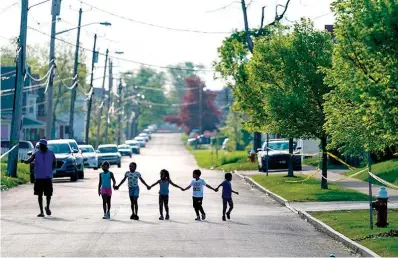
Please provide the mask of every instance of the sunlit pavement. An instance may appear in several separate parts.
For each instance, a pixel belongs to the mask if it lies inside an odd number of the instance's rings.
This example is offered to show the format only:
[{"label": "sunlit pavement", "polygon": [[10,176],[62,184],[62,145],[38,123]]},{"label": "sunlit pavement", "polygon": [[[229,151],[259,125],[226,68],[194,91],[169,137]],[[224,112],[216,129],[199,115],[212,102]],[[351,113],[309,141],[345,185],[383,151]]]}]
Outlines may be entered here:
[{"label": "sunlit pavement", "polygon": [[[149,191],[142,185],[139,201],[139,211],[140,221],[133,221],[129,219],[131,213],[126,182],[119,191],[114,191],[112,201],[111,220],[102,220],[102,202],[97,193],[99,171],[86,169],[86,179],[73,183],[65,179],[54,180],[54,195],[52,205],[53,217],[37,218],[38,210],[37,200],[33,193],[33,186],[28,184],[2,193],[1,222],[1,256],[97,256],[276,256],[309,256],[328,257],[333,253],[336,257],[349,256],[349,252],[340,244],[319,232],[296,215],[256,190],[253,190],[241,180],[234,176],[233,187],[240,195],[234,195],[235,208],[233,212],[231,221],[223,222],[221,218],[222,205],[220,192],[216,193],[205,188],[204,208],[207,214],[207,220],[200,222],[194,221],[195,215],[192,206],[191,191],[184,192],[171,186],[170,199],[170,221],[158,221],[158,185]],[[147,148],[142,149],[141,155],[135,155],[132,159],[124,158],[122,168],[110,167],[119,183],[131,160],[137,162],[139,170],[148,184],[154,183],[159,177],[159,171],[164,168],[170,171],[171,179],[177,184],[184,187],[188,185],[192,177],[192,170],[197,167],[193,158],[184,148],[178,134],[155,134]],[[223,181],[223,173],[214,171],[203,171],[203,177],[207,183],[215,187]]]}]

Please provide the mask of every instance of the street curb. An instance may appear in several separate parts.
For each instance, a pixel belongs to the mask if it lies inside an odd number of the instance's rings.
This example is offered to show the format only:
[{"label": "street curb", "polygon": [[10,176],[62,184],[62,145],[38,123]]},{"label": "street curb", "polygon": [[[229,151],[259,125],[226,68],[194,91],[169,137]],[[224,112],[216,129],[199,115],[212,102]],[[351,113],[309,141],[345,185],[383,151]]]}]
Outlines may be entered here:
[{"label": "street curb", "polygon": [[298,212],[299,216],[307,222],[314,226],[316,229],[324,233],[330,237],[340,242],[345,246],[349,248],[355,252],[355,253],[359,254],[363,257],[381,257],[369,249],[365,247],[350,239],[344,235],[338,232],[326,224],[315,218],[306,212],[304,211],[299,210]]},{"label": "street curb", "polygon": [[313,226],[318,230],[324,233],[330,237],[340,242],[345,246],[349,248],[354,252],[364,257],[381,257],[369,249],[365,247],[350,239],[344,235],[336,231],[332,228],[326,224],[318,220],[306,212],[304,211],[298,210],[291,206],[287,200],[280,196],[268,190],[259,184],[249,177],[240,174],[239,172],[235,171],[235,174],[248,183],[253,187],[264,193],[268,195],[279,203],[287,207],[291,211],[297,214],[304,220],[309,223]]}]

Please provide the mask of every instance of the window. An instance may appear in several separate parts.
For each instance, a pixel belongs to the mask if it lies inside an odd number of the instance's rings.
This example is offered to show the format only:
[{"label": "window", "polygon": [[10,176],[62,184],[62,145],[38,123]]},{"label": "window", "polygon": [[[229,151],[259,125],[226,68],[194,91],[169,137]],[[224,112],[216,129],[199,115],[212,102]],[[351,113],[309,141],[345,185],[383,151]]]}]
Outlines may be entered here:
[{"label": "window", "polygon": [[65,126],[65,131],[64,129],[65,134],[69,134],[69,126]]},{"label": "window", "polygon": [[34,100],[30,100],[29,103],[29,114],[34,114],[34,107],[35,105]]}]

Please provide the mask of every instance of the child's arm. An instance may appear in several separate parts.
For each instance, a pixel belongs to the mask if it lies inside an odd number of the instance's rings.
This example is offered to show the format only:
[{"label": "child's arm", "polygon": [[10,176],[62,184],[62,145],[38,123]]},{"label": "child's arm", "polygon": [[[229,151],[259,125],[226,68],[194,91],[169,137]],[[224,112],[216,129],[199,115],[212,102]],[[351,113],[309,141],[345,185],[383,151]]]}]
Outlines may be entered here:
[{"label": "child's arm", "polygon": [[127,177],[126,174],[123,179],[116,188],[118,188],[116,189],[120,188],[121,185],[126,181]]},{"label": "child's arm", "polygon": [[219,190],[214,188],[213,187],[207,184],[205,186],[210,189],[211,189],[216,192]]},{"label": "child's arm", "polygon": [[177,188],[181,188],[179,189],[184,190],[183,188],[175,184],[170,180],[169,179],[169,183],[173,186]]},{"label": "child's arm", "polygon": [[102,181],[101,174],[99,174],[99,179],[98,190],[98,194],[100,197],[101,193],[101,189]]},{"label": "child's arm", "polygon": [[232,193],[234,193],[238,195],[239,195],[239,193],[231,189]]},{"label": "child's arm", "polygon": [[217,192],[218,190],[222,185],[222,183],[216,188]]},{"label": "child's arm", "polygon": [[150,186],[148,187],[151,188],[160,183],[160,180],[159,180]]},{"label": "child's arm", "polygon": [[116,183],[116,181],[112,172],[110,172],[110,175],[113,182],[113,188],[117,190]]},{"label": "child's arm", "polygon": [[146,186],[148,190],[150,190],[150,186],[146,183],[142,177],[141,176],[139,177],[141,182]]},{"label": "child's arm", "polygon": [[181,188],[182,192],[183,191],[190,189],[192,185],[192,181],[190,184],[191,185],[189,185],[185,188]]}]

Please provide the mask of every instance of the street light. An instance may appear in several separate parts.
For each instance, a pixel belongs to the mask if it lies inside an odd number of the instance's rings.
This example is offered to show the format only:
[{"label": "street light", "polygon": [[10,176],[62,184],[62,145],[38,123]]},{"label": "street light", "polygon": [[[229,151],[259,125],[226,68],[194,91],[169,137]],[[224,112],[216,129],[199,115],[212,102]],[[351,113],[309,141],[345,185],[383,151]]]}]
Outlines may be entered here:
[{"label": "street light", "polygon": [[59,35],[70,31],[84,27],[91,25],[97,24],[105,26],[109,26],[113,25],[109,22],[93,22],[95,23],[91,23],[83,25],[73,28],[62,31],[56,33],[56,35]]}]

